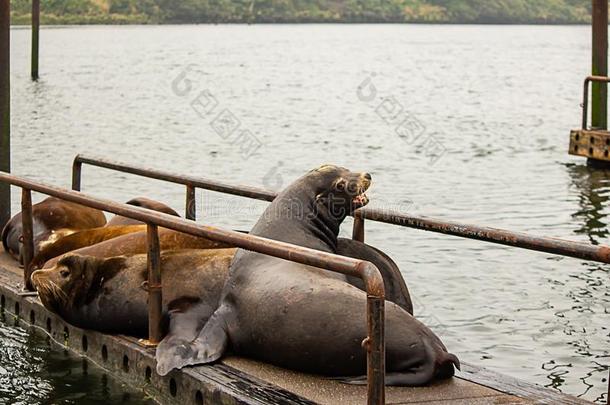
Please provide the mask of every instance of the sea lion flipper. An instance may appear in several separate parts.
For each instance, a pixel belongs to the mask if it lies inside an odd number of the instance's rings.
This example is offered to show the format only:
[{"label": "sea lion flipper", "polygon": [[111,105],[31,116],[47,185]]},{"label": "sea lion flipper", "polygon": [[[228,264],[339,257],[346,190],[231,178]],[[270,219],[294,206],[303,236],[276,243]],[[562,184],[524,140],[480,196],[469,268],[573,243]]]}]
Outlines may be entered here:
[{"label": "sea lion flipper", "polygon": [[[355,240],[344,238],[338,238],[337,250],[337,254],[363,260],[369,261],[377,267],[381,274],[384,281],[385,293],[386,300],[393,302],[413,316],[413,304],[405,281],[397,265],[386,253],[375,247]],[[364,291],[365,289],[364,284],[361,279],[354,277],[348,277],[347,282]]]},{"label": "sea lion flipper", "polygon": [[228,336],[225,330],[225,323],[223,318],[224,308],[219,308],[212,316],[194,339],[188,340],[185,335],[171,335],[171,330],[169,335],[158,345],[156,353],[157,367],[157,373],[162,376],[166,375],[172,370],[181,368],[190,365],[211,363],[219,359],[225,351],[228,344]]},{"label": "sea lion flipper", "polygon": [[[410,372],[390,372],[385,374],[385,386],[419,386],[427,384],[432,378],[435,370],[431,367],[422,367]],[[353,385],[367,385],[367,375],[363,376],[339,378],[338,379],[341,383]]]}]

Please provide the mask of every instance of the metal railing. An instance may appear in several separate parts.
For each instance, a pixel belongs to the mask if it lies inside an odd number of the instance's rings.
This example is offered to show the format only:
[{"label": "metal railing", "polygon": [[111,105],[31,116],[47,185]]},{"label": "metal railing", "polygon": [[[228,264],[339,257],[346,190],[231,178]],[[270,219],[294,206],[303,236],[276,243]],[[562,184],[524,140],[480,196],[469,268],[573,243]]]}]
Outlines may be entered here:
[{"label": "metal railing", "polygon": [[[367,368],[368,404],[383,404],[385,400],[385,350],[384,327],[384,305],[385,295],[383,279],[378,269],[372,263],[247,234],[199,224],[167,214],[91,196],[78,192],[44,184],[6,173],[0,171],[0,181],[22,188],[22,218],[24,245],[24,279],[28,281],[31,270],[31,262],[33,250],[32,205],[31,192],[34,191],[82,205],[138,220],[147,223],[149,318],[149,340],[153,343],[158,343],[161,338],[162,292],[158,227],[163,227],[192,235],[206,238],[264,254],[360,278],[364,282],[367,295],[367,336],[362,345],[367,351]],[[193,192],[187,191],[187,195],[195,196]],[[191,184],[199,186],[204,183],[198,182]],[[209,185],[218,189],[219,186]]]},{"label": "metal railing", "polygon": [[[425,217],[388,210],[382,210],[365,207],[357,210],[354,214],[354,220],[352,236],[355,240],[364,241],[364,219],[407,227],[526,249],[605,263],[610,263],[610,247],[554,238],[534,236],[524,233]],[[185,176],[96,157],[79,154],[74,158],[72,173],[72,186],[74,190],[80,190],[82,173],[82,165],[86,164],[164,181],[186,185],[186,206],[187,218],[196,219],[195,207],[196,203],[194,190],[198,188],[265,201],[271,201],[277,196],[276,192],[254,187],[238,185],[232,185],[211,180],[190,176]]]},{"label": "metal railing", "polygon": [[587,76],[584,81],[583,98],[583,102],[582,106],[583,110],[582,115],[582,129],[585,130],[587,129],[588,112],[589,87],[589,82],[595,82],[610,83],[610,77],[602,76]]}]

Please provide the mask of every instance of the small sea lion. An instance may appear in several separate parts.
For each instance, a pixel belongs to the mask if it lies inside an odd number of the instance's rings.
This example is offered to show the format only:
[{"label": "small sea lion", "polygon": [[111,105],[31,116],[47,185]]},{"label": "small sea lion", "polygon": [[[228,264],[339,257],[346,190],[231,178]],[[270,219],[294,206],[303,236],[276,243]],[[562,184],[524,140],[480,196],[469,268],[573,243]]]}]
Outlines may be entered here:
[{"label": "small sea lion", "polygon": [[[32,275],[32,281],[44,306],[75,326],[107,333],[131,335],[137,337],[146,337],[148,333],[148,294],[145,288],[148,277],[147,264],[147,255],[141,254],[104,258],[74,254],[67,254],[59,260],[55,266],[49,269],[35,271]],[[161,253],[161,270],[164,323],[164,329],[167,329],[167,313],[180,309],[185,306],[196,306],[198,318],[195,322],[204,322],[216,308],[223,287],[228,275],[229,265],[236,249],[188,249]]]}]

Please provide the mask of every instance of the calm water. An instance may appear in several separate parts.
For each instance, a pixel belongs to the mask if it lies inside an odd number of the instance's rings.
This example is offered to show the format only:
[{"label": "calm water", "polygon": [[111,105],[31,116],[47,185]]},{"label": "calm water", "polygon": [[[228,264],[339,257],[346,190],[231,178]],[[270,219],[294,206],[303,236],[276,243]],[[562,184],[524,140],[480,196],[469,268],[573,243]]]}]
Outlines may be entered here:
[{"label": "calm water", "polygon": [[67,351],[57,350],[57,346],[51,346],[49,339],[26,329],[17,322],[13,316],[2,311],[0,315],[0,404],[20,404],[24,405],[43,404],[155,404],[151,399],[146,398],[144,394],[114,380],[100,369],[85,360],[69,354]]},{"label": "calm water", "polygon": [[[12,30],[13,172],[68,187],[71,160],[77,152],[85,152],[173,171],[276,189],[324,162],[373,173],[372,205],[432,216],[593,243],[608,244],[610,173],[586,169],[584,160],[566,155],[569,130],[579,126],[582,81],[589,69],[589,31],[588,27],[348,25],[200,26],[52,28],[42,30],[40,83],[29,82],[29,30]],[[610,299],[609,266],[372,223],[367,225],[367,240],[385,250],[397,260],[416,300],[417,312],[461,359],[601,403],[605,402],[610,351],[609,321]],[[161,199],[181,209],[184,197],[181,187],[85,167],[82,191],[123,201],[138,194]],[[243,229],[254,223],[264,205],[203,192],[199,198],[206,222]],[[34,383],[58,387],[64,380],[41,381],[34,360],[28,366]],[[253,155],[248,153],[244,140],[261,143]],[[28,354],[37,350],[21,343],[25,336],[14,344]]]}]

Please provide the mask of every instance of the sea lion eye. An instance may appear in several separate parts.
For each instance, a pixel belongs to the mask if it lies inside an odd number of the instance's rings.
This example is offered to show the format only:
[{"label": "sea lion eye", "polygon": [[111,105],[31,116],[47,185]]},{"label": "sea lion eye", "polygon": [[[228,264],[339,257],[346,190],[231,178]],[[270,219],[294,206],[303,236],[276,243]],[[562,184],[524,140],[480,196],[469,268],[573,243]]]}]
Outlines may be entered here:
[{"label": "sea lion eye", "polygon": [[339,180],[336,184],[335,186],[338,191],[344,191],[346,186],[346,184],[345,180]]},{"label": "sea lion eye", "polygon": [[70,274],[70,271],[68,270],[62,270],[61,269],[60,274],[63,278],[67,278]]}]

